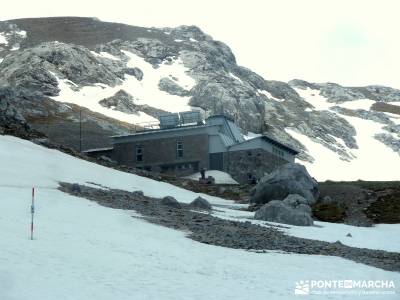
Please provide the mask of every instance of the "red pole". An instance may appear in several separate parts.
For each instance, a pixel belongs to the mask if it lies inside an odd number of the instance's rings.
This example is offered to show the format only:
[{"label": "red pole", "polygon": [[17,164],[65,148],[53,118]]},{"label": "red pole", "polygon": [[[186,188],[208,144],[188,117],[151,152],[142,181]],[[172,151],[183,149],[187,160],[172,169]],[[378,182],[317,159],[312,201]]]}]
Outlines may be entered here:
[{"label": "red pole", "polygon": [[35,210],[34,205],[34,199],[35,191],[33,186],[32,191],[32,195],[31,212],[31,240],[33,240],[34,223],[34,214]]}]

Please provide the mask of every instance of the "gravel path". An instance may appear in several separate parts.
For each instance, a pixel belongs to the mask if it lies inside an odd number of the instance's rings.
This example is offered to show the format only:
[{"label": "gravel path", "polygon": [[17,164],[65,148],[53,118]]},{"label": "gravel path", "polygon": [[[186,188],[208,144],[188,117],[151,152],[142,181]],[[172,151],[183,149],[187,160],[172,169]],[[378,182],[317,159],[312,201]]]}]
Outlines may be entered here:
[{"label": "gravel path", "polygon": [[266,227],[245,222],[240,222],[221,219],[213,216],[208,213],[191,211],[187,204],[181,203],[182,208],[178,209],[160,204],[160,199],[146,197],[140,192],[130,192],[119,190],[98,189],[75,184],[60,183],[60,190],[75,196],[86,198],[104,206],[120,209],[135,210],[150,222],[190,233],[188,237],[198,242],[232,248],[261,251],[268,250],[275,250],[293,253],[336,256],[386,270],[400,272],[400,253],[391,252],[346,246],[338,242],[332,243],[289,236],[278,229]]}]

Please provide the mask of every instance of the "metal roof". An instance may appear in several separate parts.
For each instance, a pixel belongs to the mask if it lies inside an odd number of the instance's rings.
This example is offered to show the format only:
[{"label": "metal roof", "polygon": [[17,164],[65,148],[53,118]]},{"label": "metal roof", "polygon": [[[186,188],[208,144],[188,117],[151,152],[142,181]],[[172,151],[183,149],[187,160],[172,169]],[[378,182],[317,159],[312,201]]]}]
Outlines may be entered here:
[{"label": "metal roof", "polygon": [[221,140],[225,147],[229,147],[233,145],[237,144],[233,139],[226,135],[221,133],[218,134],[218,135],[221,139]]},{"label": "metal roof", "polygon": [[228,127],[231,134],[232,134],[233,138],[236,142],[240,143],[244,141],[246,141],[245,140],[242,133],[240,128],[232,121],[228,119],[226,121],[227,127]]}]

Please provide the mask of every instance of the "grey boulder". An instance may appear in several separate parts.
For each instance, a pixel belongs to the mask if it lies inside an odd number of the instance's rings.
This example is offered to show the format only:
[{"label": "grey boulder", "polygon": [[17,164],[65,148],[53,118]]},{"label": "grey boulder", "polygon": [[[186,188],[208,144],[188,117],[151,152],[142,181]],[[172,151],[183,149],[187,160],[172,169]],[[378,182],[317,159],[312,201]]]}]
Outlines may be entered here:
[{"label": "grey boulder", "polygon": [[[313,225],[313,220],[309,213],[300,208],[293,208],[283,201],[277,200],[273,200],[261,207],[255,214],[254,218],[258,220],[262,220],[267,221],[287,224],[299,226],[309,226]],[[299,205],[304,205],[303,203]]]},{"label": "grey boulder", "polygon": [[201,197],[198,197],[190,203],[189,207],[193,209],[206,210],[211,210],[212,208],[211,204],[205,199]]},{"label": "grey boulder", "polygon": [[160,203],[163,205],[174,208],[179,209],[181,208],[181,206],[180,204],[175,198],[170,196],[165,196],[167,197],[162,198]]},{"label": "grey boulder", "polygon": [[308,201],[303,197],[297,194],[291,194],[287,196],[282,202],[290,207],[298,210],[303,211],[309,214],[310,215],[312,214],[312,210],[308,203]]},{"label": "grey boulder", "polygon": [[307,200],[307,204],[310,205],[314,204],[317,200],[319,196],[318,185],[317,181],[311,177],[304,166],[296,163],[288,163],[282,166],[281,166],[271,173],[263,177],[253,190],[250,202],[260,204],[268,203],[273,200],[282,200],[291,194],[297,194],[303,197]]}]

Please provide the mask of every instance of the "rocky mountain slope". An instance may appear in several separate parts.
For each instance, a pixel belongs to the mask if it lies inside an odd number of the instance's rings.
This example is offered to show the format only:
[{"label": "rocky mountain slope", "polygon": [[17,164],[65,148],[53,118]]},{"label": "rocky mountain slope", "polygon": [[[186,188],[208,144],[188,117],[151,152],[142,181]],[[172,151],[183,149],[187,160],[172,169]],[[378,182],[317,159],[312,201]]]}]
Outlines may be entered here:
[{"label": "rocky mountain slope", "polygon": [[319,179],[398,179],[399,175],[394,170],[400,166],[400,90],[381,86],[345,87],[332,83],[311,83],[301,80],[293,80],[287,83],[266,79],[246,68],[236,64],[235,56],[227,45],[213,39],[195,26],[183,26],[176,28],[147,28],[104,22],[95,19],[68,17],[12,20],[0,23],[0,89],[12,89],[14,93],[11,102],[33,127],[44,132],[55,140],[76,148],[80,116],[83,121],[84,148],[104,146],[109,143],[108,136],[117,133],[124,133],[134,130],[136,126],[145,126],[156,122],[156,116],[161,112],[200,109],[207,114],[225,114],[233,118],[245,131],[268,134],[300,150],[299,158],[310,168],[312,174]]}]

